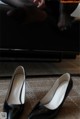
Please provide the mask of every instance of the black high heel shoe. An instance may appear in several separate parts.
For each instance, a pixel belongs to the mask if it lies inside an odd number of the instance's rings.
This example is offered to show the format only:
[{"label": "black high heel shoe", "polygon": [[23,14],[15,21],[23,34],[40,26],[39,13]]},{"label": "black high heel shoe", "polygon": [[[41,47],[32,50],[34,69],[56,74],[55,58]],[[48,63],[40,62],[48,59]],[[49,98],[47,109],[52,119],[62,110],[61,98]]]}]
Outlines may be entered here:
[{"label": "black high heel shoe", "polygon": [[7,119],[18,119],[18,117],[22,112],[24,107],[25,99],[25,72],[23,67],[22,66],[18,66],[15,71],[12,77],[12,79],[8,90],[6,98],[4,104],[3,108],[4,112],[8,113],[7,114]]},{"label": "black high heel shoe", "polygon": [[31,119],[53,119],[58,113],[63,104],[71,89],[72,89],[73,83],[72,79],[70,78],[70,74],[68,73],[63,74],[60,78],[58,78],[52,87],[49,91],[40,101],[33,109],[29,115],[28,118]]}]

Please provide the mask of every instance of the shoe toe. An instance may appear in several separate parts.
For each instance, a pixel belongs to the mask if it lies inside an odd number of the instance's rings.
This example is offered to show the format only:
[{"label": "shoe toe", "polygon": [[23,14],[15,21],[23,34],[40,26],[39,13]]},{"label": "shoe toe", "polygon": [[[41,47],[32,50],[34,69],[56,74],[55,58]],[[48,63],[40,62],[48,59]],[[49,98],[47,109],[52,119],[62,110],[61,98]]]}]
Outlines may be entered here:
[{"label": "shoe toe", "polygon": [[42,105],[38,105],[37,109],[36,106],[32,111],[29,116],[29,119],[49,119],[51,111],[51,110],[48,109]]}]

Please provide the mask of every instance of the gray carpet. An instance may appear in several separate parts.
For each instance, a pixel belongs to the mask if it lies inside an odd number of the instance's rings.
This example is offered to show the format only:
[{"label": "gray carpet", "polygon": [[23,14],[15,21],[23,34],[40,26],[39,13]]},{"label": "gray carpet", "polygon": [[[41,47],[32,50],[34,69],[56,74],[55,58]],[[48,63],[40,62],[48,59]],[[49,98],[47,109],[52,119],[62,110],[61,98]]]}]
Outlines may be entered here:
[{"label": "gray carpet", "polygon": [[11,76],[13,73],[16,67],[20,65],[24,66],[26,73],[27,76],[31,76],[32,74],[32,76],[39,75],[49,75],[58,74],[62,74],[68,72],[71,74],[80,74],[80,55],[75,58],[77,59],[64,59],[60,62],[55,63],[57,62],[0,62],[0,76]]}]

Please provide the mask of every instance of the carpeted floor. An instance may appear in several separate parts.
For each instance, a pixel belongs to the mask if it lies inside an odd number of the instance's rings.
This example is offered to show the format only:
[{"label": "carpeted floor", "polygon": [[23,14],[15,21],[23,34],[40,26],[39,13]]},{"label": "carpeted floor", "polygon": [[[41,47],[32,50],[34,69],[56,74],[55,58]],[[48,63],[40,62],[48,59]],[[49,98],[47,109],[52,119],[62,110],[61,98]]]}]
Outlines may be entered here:
[{"label": "carpeted floor", "polygon": [[42,77],[46,75],[61,74],[66,73],[64,72],[69,72],[71,74],[77,74],[75,75],[79,74],[80,76],[80,55],[79,55],[75,58],[77,59],[64,59],[60,62],[55,63],[57,62],[0,62],[0,76],[12,76],[13,73],[15,69],[18,65],[20,65],[24,66],[26,73],[27,76],[33,76],[35,77],[36,75],[39,76],[37,75],[41,76],[42,74]]},{"label": "carpeted floor", "polygon": [[[54,83],[55,81],[58,77],[51,77],[47,78],[27,78],[26,81],[26,98],[25,107],[22,115],[20,119],[28,119],[28,115],[37,102],[44,96]],[[65,101],[59,113],[58,113],[56,118],[54,119],[80,119],[80,77],[75,76],[77,77],[72,77],[73,83],[73,87],[71,91]],[[9,87],[10,79],[1,79],[0,82],[0,112],[2,111],[3,105],[5,98],[8,88]]]}]

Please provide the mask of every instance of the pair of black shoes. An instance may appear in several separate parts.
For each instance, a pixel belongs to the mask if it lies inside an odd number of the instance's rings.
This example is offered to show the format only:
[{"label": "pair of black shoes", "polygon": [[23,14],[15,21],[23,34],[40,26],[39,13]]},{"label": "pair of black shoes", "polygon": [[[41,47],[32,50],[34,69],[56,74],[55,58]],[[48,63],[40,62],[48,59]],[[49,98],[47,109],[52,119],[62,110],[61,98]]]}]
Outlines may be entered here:
[{"label": "pair of black shoes", "polygon": [[[55,117],[58,113],[64,102],[71,89],[72,89],[73,83],[72,79],[70,78],[70,74],[68,73],[66,73],[64,74],[56,80],[56,81],[53,85],[52,87],[48,92],[36,105],[28,116],[28,119],[53,119],[53,117]],[[12,77],[11,84],[10,84],[6,99],[5,98],[4,107],[4,111],[7,112],[7,119],[18,119],[24,108],[25,100],[25,71],[23,66],[18,66],[15,71]]]}]

